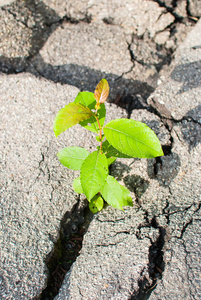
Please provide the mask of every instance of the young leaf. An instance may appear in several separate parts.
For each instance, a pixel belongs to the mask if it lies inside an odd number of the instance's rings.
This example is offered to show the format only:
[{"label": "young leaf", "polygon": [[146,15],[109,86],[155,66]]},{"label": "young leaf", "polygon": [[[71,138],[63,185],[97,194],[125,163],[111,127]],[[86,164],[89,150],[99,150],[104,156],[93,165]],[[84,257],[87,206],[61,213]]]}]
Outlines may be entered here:
[{"label": "young leaf", "polygon": [[77,147],[66,147],[68,148],[63,148],[57,155],[59,159],[60,162],[66,167],[73,170],[80,170],[82,164],[86,158],[89,154],[89,153],[85,148]]},{"label": "young leaf", "polygon": [[102,210],[104,203],[104,202],[101,196],[99,194],[94,196],[89,204],[89,207],[93,214],[94,212],[94,214]]},{"label": "young leaf", "polygon": [[74,103],[78,103],[88,107],[91,109],[89,110],[95,109],[96,99],[95,101],[94,93],[90,92],[83,91],[85,92],[79,92],[77,96],[74,101]]},{"label": "young leaf", "polygon": [[129,119],[117,119],[110,122],[105,126],[103,130],[106,137],[110,144],[119,151],[123,153],[132,157],[145,158],[151,158],[164,155],[162,150],[161,145],[159,140],[153,131],[145,124],[141,122]]},{"label": "young leaf", "polygon": [[80,180],[80,177],[76,178],[73,182],[73,188],[75,192],[80,194],[85,192],[83,191]]},{"label": "young leaf", "polygon": [[90,118],[93,114],[89,108],[84,106],[85,105],[73,103],[70,103],[60,110],[56,116],[54,123],[54,127],[53,127],[56,137],[69,128],[79,123],[79,122]]},{"label": "young leaf", "polygon": [[[79,92],[74,102],[75,103],[79,103],[90,108],[91,109],[95,109],[96,101],[93,93],[89,92]],[[81,126],[93,132],[99,132],[99,128],[98,123],[95,117],[95,116],[92,115],[90,118],[79,123]],[[104,124],[106,112],[105,105],[103,104],[101,104],[100,108],[97,113],[97,116],[99,120],[100,126],[103,126]]]},{"label": "young leaf", "polygon": [[82,187],[85,194],[89,202],[97,193],[98,193],[104,184],[108,174],[108,166],[106,156],[98,151],[94,151],[86,158],[81,167],[81,174],[80,178]]},{"label": "young leaf", "polygon": [[[86,120],[79,123],[80,125],[90,131],[98,133],[99,132],[99,128],[98,123],[95,117],[93,115],[92,117]],[[97,116],[99,120],[99,121],[101,128],[104,124],[106,112],[105,105],[101,103],[100,108],[97,113]]]},{"label": "young leaf", "polygon": [[[106,79],[102,79],[98,84],[94,93],[95,98],[98,105],[99,104],[103,103],[107,100],[109,93],[109,85]],[[99,105],[98,106],[99,108]]]},{"label": "young leaf", "polygon": [[[106,154],[105,152],[107,158],[113,157],[120,158],[132,158],[134,157],[125,154],[119,151],[111,145],[109,144],[107,148]],[[108,142],[107,139],[106,141]]]},{"label": "young leaf", "polygon": [[132,199],[129,192],[125,187],[121,186],[117,180],[112,176],[108,175],[107,179],[105,183],[105,184],[101,190],[101,193],[104,199],[107,203],[115,208],[123,210],[123,206],[133,206],[132,201]]}]

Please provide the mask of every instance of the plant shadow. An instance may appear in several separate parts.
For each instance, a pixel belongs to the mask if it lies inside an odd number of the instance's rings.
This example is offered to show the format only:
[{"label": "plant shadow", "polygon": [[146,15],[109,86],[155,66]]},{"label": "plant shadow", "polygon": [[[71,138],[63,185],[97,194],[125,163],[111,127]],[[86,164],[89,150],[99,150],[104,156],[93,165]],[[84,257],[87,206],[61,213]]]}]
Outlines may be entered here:
[{"label": "plant shadow", "polygon": [[136,158],[134,159],[130,159],[130,165],[119,162],[119,161],[110,166],[110,171],[111,175],[115,177],[118,181],[121,181],[121,179],[130,192],[134,193],[137,198],[139,198],[145,193],[149,186],[149,181],[138,175],[133,174],[129,174],[132,170],[132,166],[135,161],[139,161],[140,160]]},{"label": "plant shadow", "polygon": [[123,178],[125,185],[129,190],[135,194],[137,198],[139,198],[145,193],[149,186],[149,181],[145,179],[138,175],[127,175],[127,176]]}]

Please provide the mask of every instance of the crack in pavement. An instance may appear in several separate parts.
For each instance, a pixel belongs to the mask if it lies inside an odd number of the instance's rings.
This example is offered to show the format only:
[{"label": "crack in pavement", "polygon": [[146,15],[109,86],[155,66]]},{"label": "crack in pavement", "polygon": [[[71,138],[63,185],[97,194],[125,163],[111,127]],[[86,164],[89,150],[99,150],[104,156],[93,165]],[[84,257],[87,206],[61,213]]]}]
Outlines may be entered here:
[{"label": "crack in pavement", "polygon": [[47,256],[46,260],[46,264],[48,269],[48,273],[46,285],[41,293],[35,300],[52,299],[58,294],[61,286],[66,275],[74,261],[76,260],[80,253],[82,247],[82,243],[83,237],[87,230],[93,217],[92,213],[89,211],[88,204],[85,198],[84,202],[79,196],[77,200],[71,211],[65,213],[60,223],[59,235],[56,242],[54,244],[54,248],[51,253]]},{"label": "crack in pavement", "polygon": [[[149,267],[150,277],[152,280],[151,284],[146,281],[148,279],[144,278],[139,284],[139,290],[133,292],[131,299],[137,299],[135,297],[143,297],[147,291],[153,291],[157,282],[157,276],[160,275],[161,277],[165,267],[163,259],[164,252],[164,248],[166,233],[165,228],[159,225],[156,220],[156,216],[149,220],[148,212],[141,207],[137,195],[136,196],[139,206],[144,212],[145,224],[139,226],[138,230],[141,231],[142,228],[154,228],[159,230],[159,235],[155,243],[150,236],[145,236],[142,238],[148,238],[151,243],[149,250]],[[184,117],[180,120],[174,120],[172,117],[170,112],[164,106],[162,112],[156,108],[154,113],[158,115],[166,127],[169,131],[171,136],[171,126],[174,126],[174,123],[178,123],[186,120],[189,122],[194,122],[200,124],[200,122],[188,117]],[[52,22],[51,24],[44,22],[43,24],[47,27],[52,27],[52,25],[56,25],[61,26],[66,22],[74,24],[78,24],[80,22],[85,22],[90,23],[91,21],[90,17],[86,16],[87,17],[79,20],[65,16],[57,21]],[[50,171],[47,164],[45,162],[45,154],[41,152],[42,157],[39,163],[39,174],[37,175],[36,182],[41,174],[45,175],[47,172],[48,181],[50,184]],[[134,65],[134,60],[145,66],[147,65],[141,61],[136,59],[133,52],[131,48],[132,43],[127,43],[127,45],[130,56],[131,62],[133,62],[133,65],[129,71],[123,73],[119,76],[114,79],[115,81],[122,80],[124,75],[129,73],[133,71]],[[168,219],[170,215],[178,213],[179,211],[165,213],[165,210],[168,209],[169,203],[167,199],[166,205],[163,209],[164,213],[163,215],[167,218],[167,224],[169,223],[169,219]],[[185,232],[188,226],[192,223],[193,217],[192,215],[192,219],[185,224],[182,229],[180,239],[182,239]],[[116,246],[119,243],[123,242],[124,239],[116,243],[105,244],[96,245],[94,246],[100,247]],[[172,139],[171,145],[166,147],[166,155],[170,154],[171,152],[173,141],[173,137]],[[158,163],[163,163],[159,157],[155,162],[155,175],[157,175],[157,171],[156,168]],[[79,201],[75,206],[70,213],[73,214],[77,211],[79,205]],[[124,233],[125,234],[131,234],[130,231],[124,231],[116,233],[114,236]],[[32,64],[37,72],[43,77],[48,78],[38,70],[36,66]],[[52,189],[50,198],[50,202],[53,198],[54,188],[51,184]],[[123,218],[113,221],[108,221],[115,224],[120,221],[125,219]],[[188,211],[194,204],[191,205],[191,206],[184,208],[183,212],[184,211]],[[28,28],[31,28],[24,22],[17,20],[20,22]],[[31,60],[32,56],[27,57],[27,61],[31,64],[30,58]],[[9,14],[10,13],[17,19],[15,14],[8,10]],[[200,208],[201,204],[199,206],[193,213],[197,212]],[[140,239],[140,233],[135,236]],[[115,73],[111,75],[115,78]],[[158,267],[161,271],[156,271]],[[162,1],[153,1],[158,3]],[[37,53],[34,56],[38,54],[40,50],[40,48]],[[102,221],[99,219],[100,223],[105,221]],[[48,287],[52,284],[48,283]],[[129,111],[132,108],[128,108]],[[110,76],[111,74],[106,74]],[[46,164],[43,166],[44,162]]]},{"label": "crack in pavement", "polygon": [[[143,300],[148,299],[148,298],[152,292],[156,287],[158,278],[162,278],[162,274],[165,268],[165,264],[163,259],[166,234],[166,229],[158,224],[155,217],[153,217],[151,221],[149,223],[142,225],[141,229],[142,228],[152,228],[157,229],[159,233],[157,238],[154,242],[150,236],[146,236],[142,238],[147,238],[151,241],[151,245],[149,249],[149,262],[148,267],[149,277],[150,281],[149,282],[146,276],[140,280],[138,280],[138,290],[134,291],[129,299],[130,300],[134,300],[138,299]],[[137,235],[136,235],[139,240],[141,238]],[[143,274],[143,269],[142,272]]]}]

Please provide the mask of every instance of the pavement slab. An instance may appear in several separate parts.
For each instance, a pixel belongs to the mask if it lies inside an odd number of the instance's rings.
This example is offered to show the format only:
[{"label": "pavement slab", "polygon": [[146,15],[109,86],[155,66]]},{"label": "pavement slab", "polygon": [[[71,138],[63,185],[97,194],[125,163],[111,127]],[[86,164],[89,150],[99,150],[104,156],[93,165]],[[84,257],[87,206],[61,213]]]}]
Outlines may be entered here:
[{"label": "pavement slab", "polygon": [[[29,59],[38,53],[38,52],[44,44],[52,31],[59,25],[61,20],[59,16],[41,1],[31,1],[33,0],[25,1],[17,0],[8,5],[1,7],[0,12],[0,20],[2,31],[0,37],[0,66],[1,72],[7,73],[9,74],[23,72],[27,68]],[[52,28],[50,26],[54,24]]]},{"label": "pavement slab", "polygon": [[144,34],[147,29],[153,38],[156,32],[164,29],[174,21],[174,17],[169,13],[164,13],[164,8],[160,7],[157,3],[153,1],[137,0],[133,0],[132,2],[127,0],[123,2],[116,0],[111,2],[111,3],[105,0],[97,1],[93,0],[75,1],[61,1],[60,5],[54,1],[49,1],[45,0],[44,2],[57,12],[61,16],[67,14],[70,18],[75,19],[83,19],[87,16],[90,17],[91,21],[95,23],[103,24],[104,23],[116,25],[120,25],[124,29],[126,33],[135,33],[140,36]]},{"label": "pavement slab", "polygon": [[[121,28],[110,25],[103,24],[101,27],[96,24],[85,24],[87,23],[71,24],[67,23],[60,27],[52,34],[43,48],[41,49],[40,54],[46,64],[53,66],[59,66],[71,64],[82,66],[87,66],[88,68],[100,70],[107,73],[113,73],[119,76],[131,69],[132,65],[123,30]],[[124,64],[120,63],[124,57]],[[78,46],[82,44],[82,48]]]},{"label": "pavement slab", "polygon": [[[0,299],[30,299],[39,295],[44,288],[47,278],[47,269],[45,265],[45,260],[51,252],[58,235],[61,221],[65,213],[73,210],[78,201],[77,195],[72,191],[72,183],[77,173],[62,167],[55,154],[65,146],[81,146],[86,148],[90,151],[96,147],[93,136],[78,125],[76,129],[71,129],[56,139],[53,133],[53,121],[59,109],[63,107],[75,98],[79,90],[72,86],[56,84],[43,79],[38,79],[31,75],[26,73],[17,75],[1,75],[1,134],[2,138],[1,149],[1,239],[1,276],[2,284],[0,292]],[[126,117],[126,113],[112,104],[107,104],[109,111],[107,117],[108,121],[115,116]]]},{"label": "pavement slab", "polygon": [[[201,48],[199,44],[201,28],[201,22],[199,21],[194,29],[190,32],[185,40],[178,48],[175,54],[175,58],[170,67],[170,75],[168,79],[162,84],[154,92],[148,100],[148,103],[152,105],[160,111],[159,105],[165,106],[168,111],[169,111],[172,118],[176,120],[180,120],[183,118],[191,118],[196,121],[200,122],[200,96],[201,88],[200,90],[201,74],[200,69],[201,53]],[[162,110],[160,114],[163,114]],[[170,116],[165,116],[168,118]]]},{"label": "pavement slab", "polygon": [[[52,81],[70,84],[75,86],[82,90],[86,90],[93,91],[98,81],[105,77],[108,81],[110,86],[110,98],[113,102],[121,100],[123,97],[125,102],[138,102],[141,107],[147,105],[145,100],[148,96],[153,91],[153,87],[147,83],[137,75],[133,78],[127,78],[125,74],[131,71],[133,67],[125,35],[123,29],[117,26],[102,24],[101,26],[92,23],[90,24],[83,23],[73,24],[65,23],[54,31],[38,54],[31,61],[31,65],[28,71],[38,74]],[[134,99],[136,94],[141,94],[141,100]],[[78,47],[81,43],[82,47]],[[124,62],[122,65],[122,59]]]},{"label": "pavement slab", "polygon": [[[150,299],[189,299],[200,299],[200,279],[198,273],[200,262],[199,258],[200,254],[199,229],[200,223],[200,197],[201,193],[200,188],[200,167],[201,163],[200,158],[201,149],[200,142],[201,131],[200,116],[200,87],[199,68],[195,65],[200,59],[200,51],[195,46],[200,35],[200,21],[188,36],[176,53],[173,63],[173,69],[179,65],[177,78],[183,78],[185,77],[186,81],[174,81],[174,77],[170,76],[168,80],[155,91],[148,101],[151,103],[157,99],[161,99],[177,121],[180,117],[181,121],[174,123],[171,134],[173,140],[172,151],[179,158],[178,165],[178,174],[168,185],[169,190],[171,195],[167,201],[167,205],[163,210],[163,215],[160,215],[158,222],[162,224],[163,218],[168,227],[169,236],[169,240],[164,249],[164,260],[166,267],[163,273],[162,279],[158,281],[157,286],[151,295]],[[192,68],[186,70],[184,64],[188,62],[192,64]],[[161,168],[156,176],[161,178]],[[192,80],[192,74],[194,74],[194,85],[191,84]],[[167,158],[162,157],[162,163]],[[182,92],[177,93],[181,88]],[[158,112],[162,114],[162,109]],[[184,84],[186,88],[182,88]]]},{"label": "pavement slab", "polygon": [[0,41],[1,45],[0,52],[0,62],[2,71],[8,72],[14,69],[19,70],[23,69],[26,64],[26,58],[29,54],[30,43],[31,37],[31,29],[27,28],[24,24],[17,22],[13,15],[12,15],[6,11],[2,10],[0,12],[0,18],[1,30]]},{"label": "pavement slab", "polygon": [[0,2],[0,6],[3,6],[8,5],[14,2],[14,0],[1,0]]},{"label": "pavement slab", "polygon": [[[127,266],[127,243],[124,244],[124,250],[122,250],[117,235],[120,230],[115,231],[115,248],[111,255],[111,244],[107,242],[107,231],[112,242],[109,230],[113,231],[114,223],[110,222],[111,214],[104,224],[104,231],[102,227],[102,214],[106,214],[107,209],[97,215],[89,226],[88,232],[85,236],[82,249],[79,257],[67,275],[57,299],[108,299],[140,299],[148,294],[150,299],[168,299],[199,299],[200,293],[200,279],[198,275],[200,248],[199,238],[196,229],[199,223],[201,196],[200,183],[200,168],[201,164],[200,157],[201,148],[200,143],[201,130],[200,123],[196,118],[200,101],[199,99],[200,87],[193,92],[195,102],[186,102],[186,107],[191,107],[197,111],[193,118],[185,118],[175,121],[171,115],[172,110],[178,111],[179,101],[176,101],[172,104],[174,108],[169,110],[168,101],[164,105],[166,111],[159,106],[155,108],[160,118],[145,110],[134,110],[130,117],[137,120],[146,122],[155,129],[161,140],[165,138],[164,150],[166,150],[166,156],[150,160],[126,159],[118,160],[111,168],[112,175],[129,188],[134,202],[133,215],[129,224],[135,220],[136,214],[141,213],[134,228],[126,229],[133,237],[129,244],[130,250],[134,256],[128,261],[133,261],[132,273],[136,270],[139,262],[143,271],[136,282],[134,274],[125,281],[128,277],[126,269],[122,268],[122,264]],[[175,55],[175,64],[182,55],[188,57],[188,53],[194,45],[188,41],[195,42],[195,36],[199,31],[199,22],[195,28]],[[148,237],[150,242],[143,250],[143,264],[137,254],[132,252],[146,242]],[[167,98],[172,99],[166,86],[170,83],[168,81],[158,88]],[[126,220],[129,210],[117,213],[124,214]],[[106,271],[104,262],[109,262],[110,266]],[[164,118],[169,119],[170,123],[161,123]],[[153,229],[155,238],[150,238],[150,233]],[[195,238],[198,248],[194,247],[192,242]],[[117,277],[115,273],[116,267],[120,270]],[[189,59],[193,61],[193,55],[189,55]],[[192,262],[192,274],[189,266]],[[191,283],[195,277],[197,282]],[[137,246],[133,243],[138,240]],[[96,233],[101,231],[101,236]],[[189,234],[192,228],[192,236]],[[156,91],[150,99],[155,96]],[[196,52],[194,58],[197,59]]]},{"label": "pavement slab", "polygon": [[99,214],[95,216],[85,237],[82,250],[80,255],[66,277],[59,294],[55,299],[59,300],[64,299],[127,299],[132,296],[134,290],[138,290],[139,281],[147,282],[149,279],[148,265],[149,259],[149,251],[152,242],[156,241],[159,235],[158,230],[153,228],[146,231],[147,236],[142,239],[136,237],[139,224],[144,222],[143,211],[134,208],[128,209],[122,212],[109,207]]},{"label": "pavement slab", "polygon": [[[69,184],[63,182],[67,179],[73,178],[73,173],[62,170],[55,156],[59,147],[65,144],[61,142],[53,142],[54,138],[52,130],[53,120],[56,112],[61,105],[75,97],[78,91],[75,87],[63,86],[49,83],[45,80],[39,80],[28,74],[21,75],[1,75],[1,133],[2,137],[1,150],[1,266],[3,282],[1,292],[1,299],[30,299],[41,292],[46,281],[46,269],[43,258],[52,250],[53,242],[57,239],[60,220],[64,212],[72,209],[76,202],[76,198]],[[75,134],[71,141],[76,141]]]},{"label": "pavement slab", "polygon": [[188,6],[189,4],[188,10],[189,8],[190,13],[192,16],[197,17],[199,18],[201,15],[201,5],[200,1],[192,0],[190,0]]},{"label": "pavement slab", "polygon": [[[130,1],[90,1],[18,0],[0,3],[2,32],[0,36],[0,71],[10,75],[0,74],[1,90],[1,127],[2,139],[0,161],[1,212],[0,237],[1,242],[0,299],[40,299],[49,277],[46,264],[61,237],[61,231],[65,229],[67,237],[81,227],[89,226],[85,235],[80,254],[67,273],[56,299],[154,299],[200,299],[200,191],[200,138],[201,134],[200,75],[201,48],[199,43],[201,27],[200,20],[181,45],[187,33],[199,16],[199,1]],[[101,78],[106,78],[110,86],[110,100],[116,104],[105,103],[108,111],[106,122],[116,118],[129,118],[144,122],[153,129],[161,141],[165,156],[153,159],[118,159],[110,168],[111,174],[131,191],[134,207],[121,211],[108,207],[94,216],[90,223],[86,219],[85,209],[88,202],[72,191],[72,182],[77,174],[60,165],[55,154],[65,146],[83,146],[91,152],[96,147],[93,134],[88,133],[78,126],[71,128],[56,139],[52,129],[53,120],[58,110],[74,99],[79,90],[93,91]]]},{"label": "pavement slab", "polygon": [[161,280],[158,281],[156,289],[154,290],[149,299],[153,300],[158,299],[181,299],[179,300],[188,299],[194,299],[198,300],[201,296],[200,285],[200,252],[201,247],[200,242],[200,210],[193,215],[193,218],[187,229],[186,229],[181,238],[172,238],[165,249],[164,258],[165,263],[166,267]]},{"label": "pavement slab", "polygon": [[[40,1],[36,0],[22,1],[18,0],[9,5],[2,7],[2,24],[4,31],[1,42],[2,46],[0,53],[0,70],[6,73],[18,73],[26,70],[32,74],[45,77],[54,81],[74,85],[82,90],[93,90],[96,81],[92,79],[98,76],[99,80],[104,77],[111,80],[111,98],[113,102],[121,99],[123,103],[128,102],[141,102],[141,107],[145,107],[146,99],[157,85],[157,80],[159,76],[159,71],[170,63],[172,54],[175,50],[179,42],[183,40],[187,32],[191,27],[191,23],[186,21],[181,24],[176,22],[176,16],[154,1],[139,1],[127,2],[122,5],[119,1],[115,1],[112,6],[104,1],[96,2],[83,1],[79,2]],[[109,18],[107,12],[115,15]],[[142,11],[144,17],[141,19]],[[16,32],[18,38],[16,42]],[[77,46],[82,43],[82,47]],[[123,59],[125,63],[120,63]],[[138,100],[138,95],[142,97]],[[24,35],[27,30],[27,36]]]}]

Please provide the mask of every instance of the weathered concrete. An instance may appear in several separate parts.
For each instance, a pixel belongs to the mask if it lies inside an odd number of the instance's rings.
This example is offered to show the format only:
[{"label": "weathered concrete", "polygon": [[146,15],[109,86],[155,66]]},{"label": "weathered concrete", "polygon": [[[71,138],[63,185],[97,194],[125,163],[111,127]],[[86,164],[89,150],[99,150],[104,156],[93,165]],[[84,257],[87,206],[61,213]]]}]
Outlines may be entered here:
[{"label": "weathered concrete", "polygon": [[3,6],[8,5],[14,2],[14,0],[0,0],[0,6]]},{"label": "weathered concrete", "polygon": [[[175,16],[167,11],[166,7],[160,7],[157,3],[148,1],[136,1],[122,5],[119,1],[112,3],[112,10],[104,0],[98,3],[80,2],[50,1],[46,2],[40,1],[23,1],[19,0],[1,10],[3,33],[1,39],[2,47],[0,53],[0,70],[7,73],[17,73],[25,70],[37,75],[37,71],[48,79],[74,85],[81,89],[93,90],[96,81],[92,79],[105,77],[111,80],[111,100],[121,99],[125,102],[136,102],[135,95],[141,95],[144,107],[146,99],[157,85],[158,73],[164,65],[169,64],[172,53],[185,36],[186,33],[191,27],[189,22],[174,25]],[[30,59],[37,54],[41,48],[40,55],[32,60]],[[52,41],[56,41],[57,47],[54,47]],[[110,11],[113,17],[107,16]],[[120,62],[124,59],[124,65]],[[17,42],[15,37],[17,32]],[[82,43],[82,47],[77,46]]]},{"label": "weathered concrete", "polygon": [[[161,215],[158,217],[159,223],[167,224],[167,232],[170,240],[164,248],[164,262],[166,267],[161,280],[159,280],[156,288],[152,293],[150,299],[175,299],[200,299],[200,279],[198,275],[200,267],[200,249],[199,232],[196,228],[200,227],[200,205],[201,201],[200,178],[200,153],[201,149],[200,144],[201,128],[195,124],[191,124],[188,122],[183,122],[180,126],[173,127],[174,146],[172,152],[180,159],[179,173],[168,185],[170,195]],[[190,137],[195,132],[197,138],[194,138],[194,145],[189,151]],[[156,177],[161,181],[162,178],[168,180],[167,176],[162,177],[160,171]],[[188,135],[188,139],[184,139],[184,132]],[[167,175],[169,171],[169,165],[167,165]],[[172,167],[176,167],[176,164]]]},{"label": "weathered concrete", "polygon": [[146,83],[142,75],[141,68],[137,70],[135,77],[131,76],[127,78],[126,74],[131,71],[133,65],[124,32],[122,27],[103,24],[100,26],[96,24],[88,24],[84,23],[72,24],[66,23],[54,31],[44,46],[36,57],[31,61],[32,67],[27,70],[38,73],[45,77],[54,81],[75,85],[80,89],[93,91],[98,81],[105,77],[108,81],[110,85],[110,100],[115,101],[119,98],[129,98],[132,103],[135,94],[140,94],[142,99],[141,108],[145,104],[145,100],[153,90],[152,86]]},{"label": "weathered concrete", "polygon": [[[134,207],[131,211],[136,211],[132,217],[129,216],[129,208],[125,213],[117,212],[123,219],[124,227],[127,223],[126,218],[130,218],[129,224],[135,220],[137,229],[133,235],[133,228],[122,230],[116,222],[111,221],[112,215],[109,209],[107,217],[103,222],[102,217],[107,211],[99,213],[90,225],[84,241],[80,256],[69,272],[59,294],[56,299],[127,299],[139,297],[149,292],[151,299],[193,299],[199,299],[200,295],[199,261],[200,251],[200,243],[196,229],[199,223],[201,193],[200,186],[200,168],[201,164],[200,157],[201,147],[200,143],[201,127],[197,120],[187,119],[177,123],[173,122],[169,131],[160,126],[160,121],[154,116],[152,121],[152,114],[145,111],[134,111],[131,117],[148,123],[156,128],[160,128],[158,134],[161,139],[165,137],[166,145],[170,145],[169,134],[171,135],[171,145],[166,155],[159,160],[133,160],[124,159],[115,163],[111,170],[112,174],[127,186],[131,191],[134,201]],[[198,24],[178,51],[176,58],[186,53],[186,57],[192,57],[189,53],[193,45],[189,41],[194,42],[196,32],[200,32]],[[122,249],[117,236],[123,233],[128,235],[127,240],[132,234],[132,239],[129,243],[129,248],[133,255],[129,260],[132,270],[127,273],[127,242]],[[192,109],[198,110],[200,87],[195,90],[195,103],[190,102]],[[145,245],[150,232],[153,228],[156,232],[155,239],[150,239],[151,244]],[[135,251],[144,244],[143,253],[140,259]],[[111,247],[111,233],[118,241],[114,240],[115,247],[112,252]],[[178,111],[179,101],[174,101],[172,105],[174,110]],[[166,88],[163,95],[171,100],[171,95]],[[139,262],[144,272],[140,276],[137,270]],[[192,245],[192,239],[196,239],[197,248]],[[106,271],[104,262],[110,266]],[[140,216],[136,220],[135,216],[140,212]],[[110,241],[105,243],[109,235]],[[163,91],[164,86],[158,88]],[[137,273],[138,282],[135,281]],[[186,107],[190,104],[186,101]],[[158,254],[154,257],[154,251]],[[158,279],[159,273],[162,279]],[[192,263],[192,274],[190,265]],[[133,274],[130,278],[129,272]],[[189,234],[192,229],[192,236]],[[180,49],[185,49],[184,53]],[[101,231],[101,235],[96,233]]]},{"label": "weathered concrete", "polygon": [[[44,288],[47,277],[45,262],[53,248],[53,244],[58,237],[61,220],[66,213],[73,218],[71,213],[79,204],[82,210],[85,204],[77,200],[77,196],[72,190],[71,183],[77,174],[59,165],[56,154],[59,149],[67,145],[79,145],[92,150],[95,146],[92,136],[77,126],[71,129],[56,140],[52,131],[52,123],[57,111],[76,96],[79,89],[93,91],[99,80],[104,77],[108,79],[111,88],[110,99],[126,108],[128,112],[107,103],[108,115],[107,120],[127,116],[146,123],[156,132],[164,148],[165,157],[150,160],[126,159],[118,160],[111,168],[111,173],[131,190],[134,206],[122,212],[109,207],[95,216],[85,236],[80,256],[67,274],[57,299],[136,299],[150,295],[150,299],[200,299],[199,257],[200,253],[199,223],[200,215],[200,138],[201,134],[200,107],[200,21],[175,54],[175,59],[168,68],[173,52],[191,27],[191,23],[186,21],[193,4],[198,5],[198,1],[188,1],[189,5],[185,7],[186,1],[178,1],[173,6],[173,1],[136,1],[131,2],[109,1],[17,1],[0,8],[2,33],[0,39],[0,70],[6,73],[27,72],[34,74],[37,78],[29,74],[6,76],[1,75],[1,124],[2,138],[1,153],[1,233],[1,280],[0,299],[31,299],[38,296]],[[148,100],[154,109],[148,107],[147,98],[160,81],[164,82]],[[71,224],[74,220],[69,220],[69,232],[73,231]],[[84,221],[84,213],[77,215]]]},{"label": "weathered concrete", "polygon": [[[171,194],[168,200],[167,204],[159,218],[159,223],[163,222],[166,223],[170,240],[164,249],[164,260],[166,267],[162,277],[156,288],[152,293],[150,299],[200,299],[200,280],[199,276],[200,262],[200,244],[199,237],[201,192],[200,189],[200,158],[201,146],[200,141],[201,131],[200,116],[201,112],[200,107],[200,98],[201,88],[199,84],[200,80],[199,71],[196,64],[201,58],[201,54],[200,49],[194,48],[200,36],[201,23],[199,22],[178,50],[172,66],[178,70],[176,78],[187,79],[184,81],[174,81],[172,74],[167,83],[158,88],[151,98],[155,99],[155,95],[160,95],[166,106],[169,107],[175,119],[184,118],[181,122],[173,126],[172,132],[173,144],[172,153],[179,158],[179,162],[178,175],[167,185]],[[162,183],[162,173],[160,168],[156,178]],[[192,64],[191,68],[185,68],[185,63]],[[181,87],[184,83],[185,89]],[[182,92],[177,92],[182,88]],[[166,158],[164,156],[162,163]],[[178,68],[175,66],[180,65]]]},{"label": "weathered concrete", "polygon": [[45,0],[44,2],[57,12],[59,15],[64,16],[66,13],[70,18],[79,19],[83,19],[87,16],[91,18],[92,22],[101,24],[104,22],[110,24],[119,25],[123,28],[126,33],[135,33],[140,36],[144,34],[147,29],[152,37],[154,36],[156,32],[164,29],[174,21],[174,17],[170,13],[164,14],[164,9],[157,4],[152,1],[140,0],[135,0],[131,2],[127,0],[123,2],[123,3],[117,0],[110,3],[108,1],[104,0],[98,2],[94,0],[90,1],[86,0],[82,1],[75,0],[57,2],[53,1]]},{"label": "weathered concrete", "polygon": [[[13,2],[13,3],[0,9],[0,24],[2,28],[0,38],[0,70],[6,73],[18,73],[23,71],[27,68],[29,59],[35,55],[44,44],[50,33],[60,25],[60,17],[52,10],[41,1],[23,1],[19,0]],[[54,26],[50,25],[54,24]]]},{"label": "weathered concrete", "polygon": [[[152,105],[160,111],[160,104],[164,105],[169,111],[171,116],[176,120],[180,120],[185,117],[186,118],[191,117],[196,121],[200,122],[200,111],[198,106],[200,105],[201,89],[200,90],[201,84],[201,48],[199,42],[201,35],[201,22],[199,21],[194,29],[190,33],[187,37],[184,43],[183,42],[176,51],[175,58],[171,66],[171,76],[165,80],[164,84],[159,87],[151,96],[147,102]],[[161,112],[162,116],[163,114],[162,110]]]},{"label": "weathered concrete", "polygon": [[11,14],[6,11],[0,10],[0,20],[1,32],[0,41],[1,45],[0,50],[0,59],[1,71],[5,71],[8,72],[14,68],[19,71],[25,67],[26,63],[26,58],[29,54],[31,35],[31,30],[21,23],[17,22],[15,18]]},{"label": "weathered concrete", "polygon": [[[64,146],[65,141],[61,139],[56,142],[52,131],[52,126],[55,114],[57,110],[76,96],[78,90],[74,87],[51,84],[45,80],[39,80],[29,75],[1,76],[1,134],[2,138],[1,149],[1,246],[1,263],[2,275],[1,299],[30,299],[41,292],[46,280],[46,268],[44,262],[45,256],[50,252],[57,237],[60,220],[64,212],[72,209],[76,202],[76,198],[68,181],[73,179],[73,173],[63,169],[58,162],[55,155],[60,147]],[[71,137],[69,143],[76,143],[76,134]],[[85,143],[85,135],[81,143]]]},{"label": "weathered concrete", "polygon": [[[121,28],[110,25],[102,24],[102,26],[98,26],[97,24],[85,24],[87,23],[72,24],[66,23],[55,31],[48,40],[47,42],[40,52],[40,54],[46,64],[53,66],[59,66],[72,64],[80,66],[86,66],[91,69],[100,70],[106,73],[112,73],[119,76],[131,69],[132,65],[128,49],[123,30]],[[124,57],[124,64],[121,63]],[[82,44],[82,48],[78,46]]]},{"label": "weathered concrete", "polygon": [[189,10],[191,15],[195,17],[201,17],[201,5],[200,1],[192,0],[190,0],[189,3]]},{"label": "weathered concrete", "polygon": [[132,295],[133,291],[139,289],[139,281],[149,281],[149,249],[152,242],[156,241],[159,234],[157,229],[148,229],[146,233],[147,237],[140,240],[136,236],[140,222],[144,224],[144,220],[143,211],[135,208],[126,209],[124,213],[109,207],[105,210],[95,216],[85,237],[81,253],[76,262],[71,269],[64,282],[59,295],[55,299],[59,300],[64,299],[127,299]]},{"label": "weathered concrete", "polygon": [[[24,75],[1,75],[1,134],[2,138],[1,149],[1,239],[1,274],[2,282],[0,299],[30,299],[39,294],[44,287],[47,277],[44,259],[52,251],[53,243],[57,237],[61,219],[66,212],[71,211],[77,202],[76,195],[72,189],[72,182],[77,173],[61,166],[55,154],[64,146],[82,146],[91,151],[96,143],[92,135],[79,126],[75,129],[71,129],[56,139],[52,129],[54,118],[58,110],[73,100],[79,90],[74,87],[52,83],[43,79],[39,80],[25,73]],[[108,113],[108,120],[117,115],[126,117],[125,113],[113,105],[107,105],[112,108]]]}]

